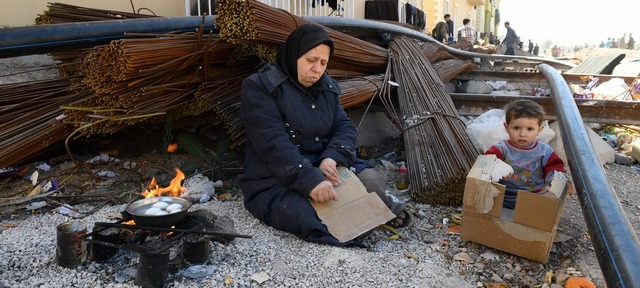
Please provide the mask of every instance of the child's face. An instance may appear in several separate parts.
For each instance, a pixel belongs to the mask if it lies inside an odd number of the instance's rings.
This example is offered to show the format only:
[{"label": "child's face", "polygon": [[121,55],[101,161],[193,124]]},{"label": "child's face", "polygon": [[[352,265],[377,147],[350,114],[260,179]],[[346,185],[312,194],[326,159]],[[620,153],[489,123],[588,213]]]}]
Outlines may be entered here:
[{"label": "child's face", "polygon": [[525,148],[530,146],[543,128],[543,126],[538,123],[538,119],[525,117],[520,118],[512,119],[509,124],[504,124],[506,130],[513,145],[519,148]]}]

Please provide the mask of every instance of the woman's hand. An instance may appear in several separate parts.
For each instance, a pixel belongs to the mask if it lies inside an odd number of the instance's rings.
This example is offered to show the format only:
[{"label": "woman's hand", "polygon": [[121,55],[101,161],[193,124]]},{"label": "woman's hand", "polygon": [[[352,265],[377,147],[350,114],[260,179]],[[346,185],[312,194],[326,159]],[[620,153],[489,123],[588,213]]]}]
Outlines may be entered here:
[{"label": "woman's hand", "polygon": [[321,162],[319,166],[319,168],[325,177],[330,181],[333,186],[337,186],[341,184],[339,175],[337,169],[337,165],[336,161],[330,158],[324,158]]},{"label": "woman's hand", "polygon": [[337,195],[333,187],[333,184],[329,181],[324,181],[320,183],[310,192],[309,196],[315,201],[321,203],[331,200],[338,200]]}]

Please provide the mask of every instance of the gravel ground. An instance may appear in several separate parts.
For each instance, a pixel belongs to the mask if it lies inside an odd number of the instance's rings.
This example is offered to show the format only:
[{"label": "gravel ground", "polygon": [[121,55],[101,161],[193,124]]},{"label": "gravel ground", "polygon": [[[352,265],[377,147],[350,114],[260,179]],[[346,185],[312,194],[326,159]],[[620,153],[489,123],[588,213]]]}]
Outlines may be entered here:
[{"label": "gravel ground", "polygon": [[[200,266],[185,266],[167,275],[165,287],[222,287],[227,278],[231,279],[230,287],[487,287],[492,283],[504,283],[512,287],[542,287],[546,271],[555,271],[558,281],[564,281],[568,275],[585,275],[600,287],[606,287],[592,248],[576,195],[569,197],[559,227],[562,242],[555,243],[548,263],[542,264],[460,239],[459,235],[450,233],[442,221],[461,211],[459,207],[433,206],[413,202],[406,193],[400,195],[391,186],[389,191],[415,209],[413,225],[400,231],[401,238],[397,240],[384,240],[391,235],[387,230],[377,229],[364,240],[371,248],[339,248],[305,242],[290,234],[275,230],[259,222],[243,209],[240,196],[227,200],[215,200],[193,206],[191,210],[206,209],[220,216],[228,216],[234,221],[236,233],[254,235],[251,239],[238,238],[226,244],[212,242],[209,260]],[[109,216],[124,210],[125,205],[108,205],[86,215],[77,213],[61,214],[59,208],[37,210],[31,213],[18,209],[1,214],[0,229],[0,287],[134,287],[138,257],[136,253],[122,251],[107,262],[100,263],[88,261],[76,268],[62,268],[55,263],[56,237],[56,225],[69,220],[79,221],[86,224],[90,231],[94,222],[109,222]],[[640,173],[636,167],[608,164],[605,169],[634,228],[639,230],[640,198],[637,193]],[[207,268],[208,272],[195,279],[189,278],[188,272],[197,268]],[[261,284],[251,278],[265,272],[269,279]],[[80,211],[93,211],[95,206],[84,204],[73,206]],[[171,257],[176,257],[179,248],[177,244]]]}]

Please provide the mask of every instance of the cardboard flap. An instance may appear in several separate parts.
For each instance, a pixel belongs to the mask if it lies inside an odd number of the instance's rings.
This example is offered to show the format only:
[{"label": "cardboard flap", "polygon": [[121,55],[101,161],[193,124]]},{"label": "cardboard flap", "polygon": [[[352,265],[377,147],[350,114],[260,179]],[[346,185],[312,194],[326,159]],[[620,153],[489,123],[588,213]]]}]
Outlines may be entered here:
[{"label": "cardboard flap", "polygon": [[345,242],[353,239],[380,225],[385,223],[396,217],[388,208],[376,193],[371,193],[355,201],[353,201],[342,206],[336,207],[333,211],[328,211],[318,216],[328,228],[329,232],[341,242]]},{"label": "cardboard flap", "polygon": [[341,185],[335,187],[338,197],[338,201],[329,201],[322,203],[311,201],[312,205],[316,211],[319,217],[326,226],[331,234],[341,242],[349,241],[396,217],[377,194],[367,192],[364,186],[354,173],[345,167],[339,167],[338,170],[341,180]]},{"label": "cardboard flap", "polygon": [[519,190],[515,208],[513,222],[547,231],[552,231],[557,223],[555,221],[560,203],[560,199],[552,196],[548,196]]}]

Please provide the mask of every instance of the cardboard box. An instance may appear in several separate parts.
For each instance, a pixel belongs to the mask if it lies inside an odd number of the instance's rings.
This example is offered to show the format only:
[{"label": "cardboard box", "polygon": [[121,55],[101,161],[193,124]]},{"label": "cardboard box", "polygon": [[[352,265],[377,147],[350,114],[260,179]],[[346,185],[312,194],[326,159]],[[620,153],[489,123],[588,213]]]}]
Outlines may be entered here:
[{"label": "cardboard box", "polygon": [[335,188],[338,196],[338,201],[330,201],[322,203],[311,201],[319,217],[328,228],[329,232],[341,242],[346,242],[359,236],[396,217],[389,209],[376,193],[368,193],[365,187],[353,172],[345,167],[338,167],[338,171],[341,179],[341,184]]},{"label": "cardboard box", "polygon": [[505,186],[490,181],[493,168],[499,160],[495,155],[481,155],[476,161],[467,176],[463,200],[463,214],[461,230],[462,239],[478,243],[539,262],[546,263],[556,234],[556,229],[562,214],[564,203],[569,185],[568,179],[560,173],[555,173],[555,177],[549,190],[550,194],[546,195],[524,191],[519,191],[515,209],[502,208]]}]

